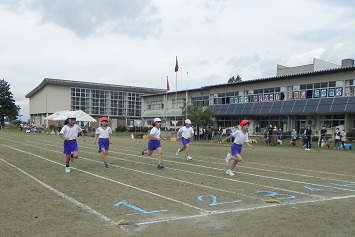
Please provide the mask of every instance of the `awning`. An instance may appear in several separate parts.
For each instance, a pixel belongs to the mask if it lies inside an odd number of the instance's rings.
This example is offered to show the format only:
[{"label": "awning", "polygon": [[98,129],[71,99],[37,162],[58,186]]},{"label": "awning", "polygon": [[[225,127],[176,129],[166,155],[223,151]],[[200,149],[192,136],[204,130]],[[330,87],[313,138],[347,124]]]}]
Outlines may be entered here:
[{"label": "awning", "polygon": [[167,110],[165,115],[167,116],[165,117],[173,117],[178,116],[176,117],[183,116],[182,113],[181,109],[170,109],[168,110]]},{"label": "awning", "polygon": [[76,110],[78,111],[59,111],[45,118],[45,120],[62,121],[66,120],[67,118],[68,113],[73,112],[75,113],[76,117],[76,121],[83,122],[96,122],[96,119],[95,119],[88,114],[81,110]]},{"label": "awning", "polygon": [[146,112],[145,110],[141,116],[143,118],[153,118],[158,117],[163,118],[164,116],[164,111],[158,110],[147,110]]}]

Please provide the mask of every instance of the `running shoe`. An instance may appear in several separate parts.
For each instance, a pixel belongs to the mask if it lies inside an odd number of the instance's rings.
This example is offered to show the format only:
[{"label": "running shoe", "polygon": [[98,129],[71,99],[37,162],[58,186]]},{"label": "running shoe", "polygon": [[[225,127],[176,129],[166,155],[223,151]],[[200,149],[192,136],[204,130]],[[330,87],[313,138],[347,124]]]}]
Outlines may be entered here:
[{"label": "running shoe", "polygon": [[65,170],[66,173],[70,173],[70,167],[66,167]]},{"label": "running shoe", "polygon": [[228,169],[225,173],[230,176],[234,176],[235,175],[232,171]]},{"label": "running shoe", "polygon": [[188,161],[192,160],[192,157],[189,156],[185,159]]},{"label": "running shoe", "polygon": [[163,169],[165,167],[161,164],[158,164],[157,167],[159,169]]},{"label": "running shoe", "polygon": [[176,153],[176,156],[178,156],[180,151],[180,149],[178,149]]}]

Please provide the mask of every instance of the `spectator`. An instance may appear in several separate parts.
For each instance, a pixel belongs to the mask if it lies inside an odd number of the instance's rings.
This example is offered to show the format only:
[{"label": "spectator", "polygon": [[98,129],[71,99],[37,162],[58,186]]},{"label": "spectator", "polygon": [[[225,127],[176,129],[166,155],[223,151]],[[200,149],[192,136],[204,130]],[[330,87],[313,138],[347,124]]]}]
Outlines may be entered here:
[{"label": "spectator", "polygon": [[337,148],[338,149],[339,149],[340,143],[341,133],[338,127],[337,127],[335,132],[334,134],[335,144],[333,149]]},{"label": "spectator", "polygon": [[327,130],[326,129],[324,125],[323,125],[321,130],[320,131],[320,136],[318,142],[318,147],[320,148],[322,147],[322,143],[325,143],[326,142],[326,138],[325,138]]},{"label": "spectator", "polygon": [[311,145],[312,131],[309,125],[308,124],[307,128],[304,133],[305,134],[306,148],[305,150],[311,150]]},{"label": "spectator", "polygon": [[272,145],[271,142],[272,137],[273,133],[273,128],[271,124],[270,124],[267,130],[267,134],[268,144],[271,145]]},{"label": "spectator", "polygon": [[345,147],[344,146],[346,139],[346,133],[344,129],[343,128],[341,135],[341,148],[344,149]]},{"label": "spectator", "polygon": [[278,131],[276,126],[275,126],[272,131],[272,134],[271,143],[274,147],[275,146],[277,145],[278,135],[277,136]]},{"label": "spectator", "polygon": [[260,128],[259,124],[255,127],[255,131],[256,135],[260,135]]},{"label": "spectator", "polygon": [[216,132],[217,136],[217,140],[219,144],[220,142],[221,144],[222,138],[223,131],[221,127],[219,127]]},{"label": "spectator", "polygon": [[282,130],[280,127],[277,134],[278,136],[278,140],[282,140]]},{"label": "spectator", "polygon": [[[232,129],[228,128],[226,130],[226,137],[229,137],[231,134],[231,130]],[[225,140],[228,142],[230,142],[230,138],[229,138]]]},{"label": "spectator", "polygon": [[291,133],[291,137],[292,145],[295,146],[296,144],[297,137],[297,133],[295,129],[294,127]]}]

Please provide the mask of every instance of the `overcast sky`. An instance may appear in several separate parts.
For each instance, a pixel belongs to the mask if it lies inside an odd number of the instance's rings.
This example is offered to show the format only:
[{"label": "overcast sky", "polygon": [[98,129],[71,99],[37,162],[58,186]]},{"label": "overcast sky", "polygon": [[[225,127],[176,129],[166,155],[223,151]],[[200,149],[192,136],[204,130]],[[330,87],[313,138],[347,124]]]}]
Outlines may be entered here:
[{"label": "overcast sky", "polygon": [[340,65],[342,58],[355,58],[355,1],[339,0],[248,0],[75,0],[0,0],[0,77],[5,79],[11,86],[11,90],[24,118],[28,119],[29,107],[25,95],[41,83],[44,78],[53,78],[165,89],[168,75],[171,90],[176,90],[175,57],[178,56],[177,90],[186,90],[188,80],[188,88],[197,88],[207,85],[226,83],[230,77],[240,75],[243,80],[255,79],[276,76],[276,65],[295,66],[310,64],[316,58]]}]

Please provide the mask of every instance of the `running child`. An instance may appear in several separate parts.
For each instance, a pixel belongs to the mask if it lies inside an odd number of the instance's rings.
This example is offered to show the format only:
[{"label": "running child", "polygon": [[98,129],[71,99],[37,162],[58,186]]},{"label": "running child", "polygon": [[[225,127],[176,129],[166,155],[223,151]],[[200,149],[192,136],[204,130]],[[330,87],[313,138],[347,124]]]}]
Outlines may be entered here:
[{"label": "running child", "polygon": [[242,120],[240,123],[241,129],[236,131],[229,136],[222,140],[222,144],[231,137],[234,137],[235,139],[231,146],[231,154],[228,153],[226,159],[226,163],[229,163],[230,160],[233,160],[233,163],[230,164],[230,167],[225,173],[231,176],[232,176],[236,175],[231,171],[234,169],[238,162],[241,162],[243,159],[241,155],[242,149],[242,145],[245,144],[254,150],[254,146],[249,143],[248,135],[249,121],[247,120]]},{"label": "running child", "polygon": [[142,151],[142,155],[146,155],[151,156],[154,150],[156,150],[158,153],[158,159],[157,157],[158,163],[157,168],[160,169],[164,168],[163,164],[162,163],[162,155],[163,153],[161,145],[160,140],[166,140],[166,138],[165,138],[160,135],[161,119],[159,118],[155,118],[153,121],[153,127],[150,132],[149,135],[148,148],[147,148]]},{"label": "running child", "polygon": [[190,144],[190,139],[192,139],[194,135],[194,130],[191,126],[191,121],[188,119],[186,119],[185,122],[185,126],[181,127],[178,131],[177,136],[178,140],[180,135],[181,135],[182,148],[178,149],[176,153],[176,155],[179,155],[179,153],[185,150],[187,156],[186,160],[192,160],[192,158],[190,155],[190,147],[189,142]]},{"label": "running child", "polygon": [[93,143],[94,145],[98,140],[98,144],[99,148],[98,152],[101,153],[102,157],[103,164],[105,168],[108,168],[107,157],[109,148],[109,144],[113,143],[112,142],[112,130],[108,125],[108,118],[106,117],[102,117],[101,120],[101,126],[96,129],[95,135],[95,139]]},{"label": "running child", "polygon": [[77,140],[78,134],[81,134],[84,142],[86,140],[83,132],[81,128],[76,124],[75,125],[76,119],[76,117],[75,112],[71,112],[67,115],[67,119],[66,119],[63,127],[59,133],[59,135],[63,140],[64,138],[64,150],[63,152],[66,156],[66,165],[65,172],[68,173],[70,172],[70,161],[72,162],[79,157],[78,154],[78,149]]}]

